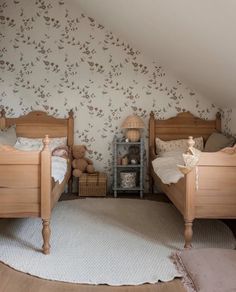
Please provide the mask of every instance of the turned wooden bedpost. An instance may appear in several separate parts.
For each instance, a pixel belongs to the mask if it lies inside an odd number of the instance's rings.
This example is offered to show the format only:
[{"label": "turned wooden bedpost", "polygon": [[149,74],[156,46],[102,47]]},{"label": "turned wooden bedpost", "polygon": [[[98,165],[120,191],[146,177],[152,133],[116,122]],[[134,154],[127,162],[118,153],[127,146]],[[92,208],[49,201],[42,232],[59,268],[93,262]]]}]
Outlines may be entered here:
[{"label": "turned wooden bedpost", "polygon": [[219,112],[217,112],[216,117],[216,130],[219,132],[221,132],[221,113]]},{"label": "turned wooden bedpost", "polygon": [[149,121],[149,184],[150,192],[153,193],[154,191],[154,182],[153,178],[151,174],[152,161],[152,153],[155,148],[155,118],[154,113],[155,112],[151,111]]},{"label": "turned wooden bedpost", "polygon": [[4,129],[6,126],[6,120],[5,115],[6,113],[3,107],[0,112],[0,129]]},{"label": "turned wooden bedpost", "polygon": [[189,220],[185,219],[185,228],[184,233],[185,243],[184,248],[191,248],[192,246],[191,241],[192,243],[193,231],[192,227],[193,225],[193,220]]},{"label": "turned wooden bedpost", "polygon": [[[196,174],[196,170],[195,168],[190,171],[190,172],[186,174],[186,197],[184,214],[185,228],[184,232],[185,244],[184,248],[190,248],[193,246],[191,245],[193,234],[193,229],[192,229],[195,216],[195,207],[194,209],[195,204],[194,200],[195,196],[195,187],[196,181],[195,183]],[[191,141],[192,143],[192,139],[190,139]]]},{"label": "turned wooden bedpost", "polygon": [[74,140],[74,114],[72,108],[69,112],[68,125],[67,124],[68,130],[68,145],[69,147],[73,146]]},{"label": "turned wooden bedpost", "polygon": [[[68,125],[68,139],[69,153],[69,157],[72,163],[72,149],[74,142],[74,114],[72,108],[69,112]],[[73,179],[72,172],[72,168],[71,170],[71,174],[68,183],[68,193],[72,193],[72,186],[73,182],[72,177]]]},{"label": "turned wooden bedpost", "polygon": [[191,136],[189,136],[188,141],[188,148],[187,152],[189,152],[190,151],[193,146],[194,148],[195,143],[194,138]]},{"label": "turned wooden bedpost", "polygon": [[48,219],[42,219],[43,229],[42,227],[43,244],[42,249],[43,247],[43,253],[46,254],[50,254],[50,237],[51,233],[50,224],[50,220]]},{"label": "turned wooden bedpost", "polygon": [[43,141],[44,145],[44,147],[41,153],[41,213],[43,228],[42,227],[43,244],[42,249],[43,247],[43,253],[45,254],[49,254],[50,252],[50,235],[51,233],[50,228],[51,206],[51,152],[49,148],[49,139],[48,135],[46,135]]}]

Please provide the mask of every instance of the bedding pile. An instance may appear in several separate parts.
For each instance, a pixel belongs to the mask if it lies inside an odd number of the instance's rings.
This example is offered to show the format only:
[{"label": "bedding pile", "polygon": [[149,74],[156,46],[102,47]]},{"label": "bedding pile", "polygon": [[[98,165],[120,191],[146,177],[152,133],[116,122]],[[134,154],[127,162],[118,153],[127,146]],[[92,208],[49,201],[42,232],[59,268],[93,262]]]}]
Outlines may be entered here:
[{"label": "bedding pile", "polygon": [[164,184],[166,184],[177,183],[180,179],[184,177],[184,174],[186,174],[192,170],[197,164],[199,160],[200,155],[200,151],[194,148],[190,148],[189,153],[184,153],[177,151],[170,152],[165,154],[165,156],[159,157],[157,158],[152,162],[153,166],[155,172]]},{"label": "bedding pile", "polygon": [[64,158],[56,156],[52,156],[51,174],[51,175],[55,182],[63,183],[61,182],[64,180],[67,170],[67,160]]},{"label": "bedding pile", "polygon": [[[194,147],[188,148],[188,140],[184,139],[168,141],[163,141],[156,137],[156,149],[160,150],[158,151],[159,156],[156,159],[152,161],[153,168],[155,172],[160,179],[165,184],[177,183],[187,172],[191,171],[192,168],[196,166],[199,160],[200,154],[203,149],[203,137],[193,139],[195,143]],[[189,151],[186,153],[187,149]]]},{"label": "bedding pile", "polygon": [[179,169],[177,165],[182,164],[184,163],[183,156],[181,151],[171,151],[160,157],[158,157],[154,160],[152,162],[153,168],[155,172],[160,179],[165,184],[177,183],[180,179],[184,177],[184,175]]},{"label": "bedding pile", "polygon": [[227,147],[232,147],[235,143],[235,138],[226,136],[220,133],[214,133],[210,135],[204,148],[203,137],[199,137],[194,139],[194,147],[188,147],[188,139],[182,139],[176,140],[164,141],[159,138],[156,138],[156,148],[158,155],[156,159],[152,161],[153,168],[155,172],[164,184],[176,183],[195,167],[199,160],[201,151],[208,152],[216,152],[221,150]]}]

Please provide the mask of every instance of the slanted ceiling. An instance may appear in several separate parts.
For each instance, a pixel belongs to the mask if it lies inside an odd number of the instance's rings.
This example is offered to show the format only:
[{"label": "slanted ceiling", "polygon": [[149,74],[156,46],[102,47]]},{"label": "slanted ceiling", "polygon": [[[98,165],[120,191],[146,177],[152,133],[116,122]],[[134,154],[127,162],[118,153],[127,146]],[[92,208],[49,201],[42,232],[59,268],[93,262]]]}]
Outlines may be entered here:
[{"label": "slanted ceiling", "polygon": [[236,7],[236,0],[230,0],[123,0],[77,0],[80,4],[82,9],[90,16],[94,18],[100,23],[120,36],[149,57],[165,67],[170,72],[193,89],[196,90],[223,108],[236,108],[236,19],[235,15]]}]

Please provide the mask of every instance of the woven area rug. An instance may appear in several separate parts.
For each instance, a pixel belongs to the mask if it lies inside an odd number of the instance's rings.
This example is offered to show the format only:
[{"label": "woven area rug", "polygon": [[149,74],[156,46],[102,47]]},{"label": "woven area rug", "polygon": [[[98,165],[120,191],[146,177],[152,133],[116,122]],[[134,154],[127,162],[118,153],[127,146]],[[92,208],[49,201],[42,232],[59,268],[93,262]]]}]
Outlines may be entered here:
[{"label": "woven area rug", "polygon": [[[168,204],[144,200],[124,199],[85,199],[59,202],[54,209],[51,225],[52,229],[51,246],[51,255],[45,256],[40,252],[42,243],[41,232],[41,219],[22,219],[0,220],[0,261],[1,261],[18,270],[47,279],[78,283],[121,285],[136,285],[144,283],[155,283],[159,280],[168,281],[180,275],[170,260],[170,256],[173,251],[183,248],[184,243],[183,236],[183,220],[179,213],[173,206]],[[194,226],[194,237],[193,244],[195,248],[204,247],[220,247],[232,249],[235,247],[235,241],[231,232],[222,222],[215,220],[196,220]]]}]

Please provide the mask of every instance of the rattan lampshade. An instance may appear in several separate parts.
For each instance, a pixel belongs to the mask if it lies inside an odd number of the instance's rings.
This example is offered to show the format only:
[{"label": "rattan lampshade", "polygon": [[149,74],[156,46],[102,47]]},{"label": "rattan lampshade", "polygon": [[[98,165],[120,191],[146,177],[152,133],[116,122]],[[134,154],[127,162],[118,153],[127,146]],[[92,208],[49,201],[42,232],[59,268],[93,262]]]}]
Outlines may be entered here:
[{"label": "rattan lampshade", "polygon": [[120,127],[127,129],[139,129],[144,128],[144,123],[142,119],[137,115],[131,115],[127,117],[122,124],[122,126]]},{"label": "rattan lampshade", "polygon": [[121,126],[123,129],[127,129],[126,134],[126,138],[128,138],[130,142],[135,142],[139,141],[140,137],[140,129],[144,128],[144,123],[142,119],[139,116],[135,115],[129,115],[124,121]]}]

